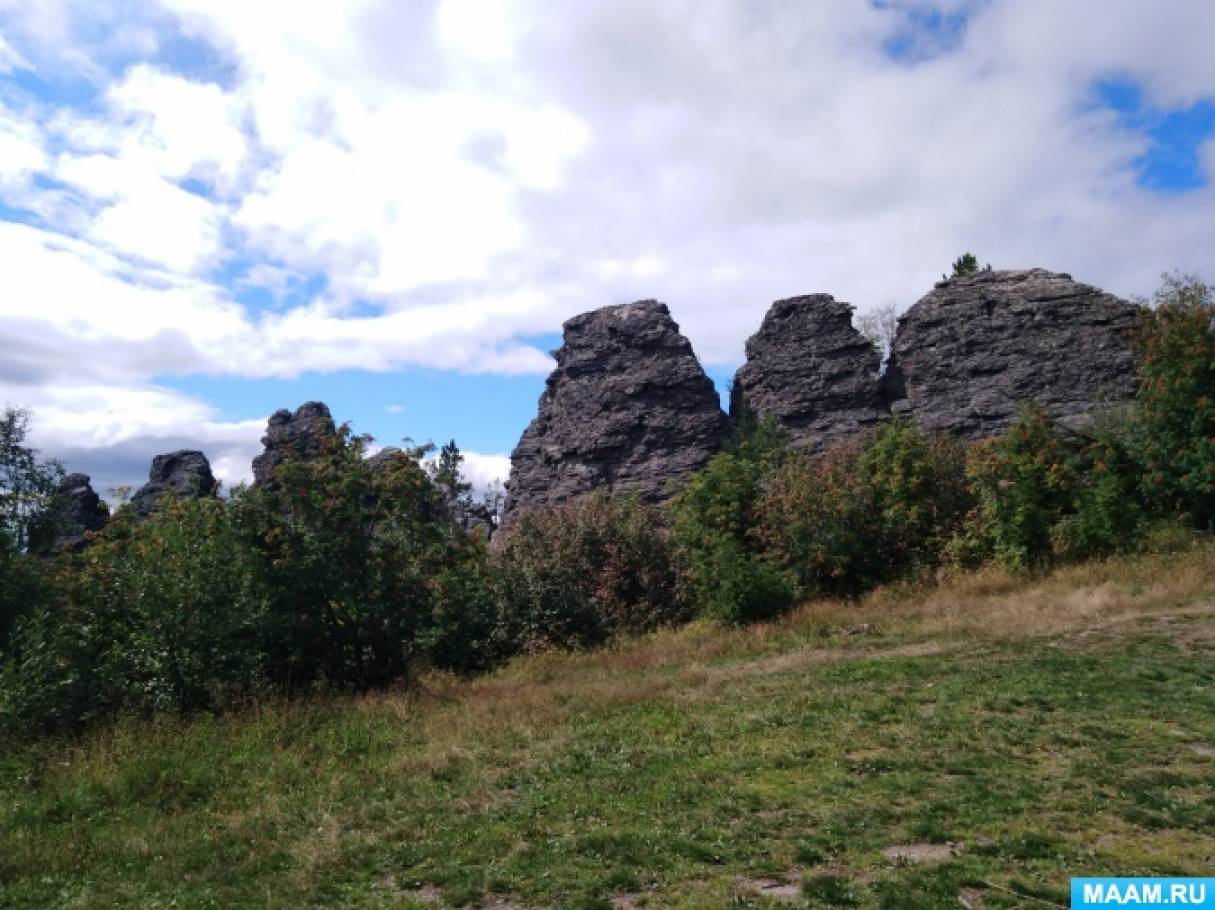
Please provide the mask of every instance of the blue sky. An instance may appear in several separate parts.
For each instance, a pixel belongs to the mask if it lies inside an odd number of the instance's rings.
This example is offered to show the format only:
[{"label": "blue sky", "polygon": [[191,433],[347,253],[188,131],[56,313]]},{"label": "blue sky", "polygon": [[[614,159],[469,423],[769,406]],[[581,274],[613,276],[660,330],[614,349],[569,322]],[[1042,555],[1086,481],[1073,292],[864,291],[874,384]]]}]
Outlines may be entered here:
[{"label": "blue sky", "polygon": [[722,393],[771,300],[826,291],[859,307],[910,306],[963,249],[999,267],[1051,267],[1125,296],[1150,294],[1165,269],[1208,274],[1215,215],[1215,65],[1207,48],[1215,7],[1186,0],[882,0],[809,3],[597,0],[557,7],[535,0],[354,0],[339,4],[206,0],[0,2],[0,263],[7,285],[0,309],[0,401],[33,409],[35,442],[106,487],[138,482],[155,453],[183,446],[203,448],[228,483],[244,479],[269,412],[317,398],[382,443],[455,439],[469,452],[469,474],[479,485],[506,476],[508,453],[534,411],[564,319],[594,307],[653,297],[666,301]]}]

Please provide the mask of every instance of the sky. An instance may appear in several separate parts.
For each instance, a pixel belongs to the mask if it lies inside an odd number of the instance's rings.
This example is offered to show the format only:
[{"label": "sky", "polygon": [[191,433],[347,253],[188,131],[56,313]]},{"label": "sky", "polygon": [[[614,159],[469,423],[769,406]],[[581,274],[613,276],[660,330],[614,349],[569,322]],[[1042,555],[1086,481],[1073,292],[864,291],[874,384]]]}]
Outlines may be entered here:
[{"label": "sky", "polygon": [[967,249],[998,268],[1048,267],[1127,297],[1151,294],[1166,269],[1212,276],[1211,239],[1215,232],[1215,5],[1205,0],[583,0],[326,0],[0,0],[0,403],[32,410],[32,443],[92,478],[99,491],[142,482],[153,454],[200,447],[227,485],[246,479],[269,413],[316,398],[380,444],[458,440],[477,485],[507,477],[507,456],[535,409],[565,318],[600,306],[656,297],[666,303],[723,391],[772,299],[822,291],[866,308],[911,305]]}]

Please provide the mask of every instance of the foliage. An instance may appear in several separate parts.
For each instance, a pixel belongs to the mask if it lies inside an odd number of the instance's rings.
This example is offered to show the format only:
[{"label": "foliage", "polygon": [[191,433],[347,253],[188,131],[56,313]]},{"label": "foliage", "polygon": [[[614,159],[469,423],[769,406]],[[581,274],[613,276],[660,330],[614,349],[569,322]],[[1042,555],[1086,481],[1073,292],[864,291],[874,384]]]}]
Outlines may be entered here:
[{"label": "foliage", "polygon": [[34,612],[49,602],[50,592],[48,574],[45,566],[41,561],[19,552],[13,539],[5,534],[0,534],[0,663],[4,660],[9,637],[21,616]]},{"label": "foliage", "polygon": [[952,265],[952,277],[963,277],[970,276],[976,273],[979,267],[977,258],[971,252],[965,252],[954,261]]},{"label": "foliage", "polygon": [[963,442],[945,434],[925,432],[915,421],[896,419],[881,424],[862,441],[858,467],[878,506],[881,530],[879,538],[883,564],[881,577],[888,579],[936,566],[944,559],[947,548],[974,502],[965,473],[967,447]]},{"label": "foliage", "polygon": [[432,481],[451,503],[465,498],[472,488],[472,484],[462,481],[460,467],[465,458],[453,438],[441,448],[430,470]]},{"label": "foliage", "polygon": [[1134,550],[1138,547],[1147,529],[1147,518],[1139,496],[1139,471],[1133,452],[1125,439],[1113,432],[1104,431],[1082,443],[1073,456],[1075,484],[1072,489],[1069,513],[1061,518],[1051,530],[1052,551],[1057,558],[1075,560]]},{"label": "foliage", "polygon": [[121,513],[82,555],[67,558],[59,568],[60,603],[32,614],[18,626],[1,686],[6,715],[24,727],[74,728],[120,712],[177,713],[229,705],[259,691],[261,678],[258,634],[266,601],[240,540],[232,515],[219,500],[177,500],[169,496],[149,520],[133,525],[129,513]]},{"label": "foliage", "polygon": [[1215,529],[1215,290],[1193,275],[1164,275],[1164,285],[1155,296],[1153,309],[1144,313],[1136,338],[1140,359],[1141,385],[1138,398],[1142,432],[1143,490],[1160,512],[1187,516],[1197,527]]},{"label": "foliage", "polygon": [[40,459],[37,451],[25,445],[31,415],[26,410],[6,407],[0,417],[0,533],[10,537],[19,552],[27,548],[31,529],[45,508],[63,474],[62,466],[56,461]]},{"label": "foliage", "polygon": [[899,315],[896,304],[888,303],[859,314],[857,321],[857,331],[868,340],[885,360],[890,355],[897,332]]},{"label": "foliage", "polygon": [[639,632],[684,619],[687,613],[674,551],[655,510],[630,497],[613,497],[600,490],[574,502],[526,511],[501,533],[494,557],[495,581],[507,637],[517,647],[528,649],[553,645],[581,647],[599,644],[622,632]]},{"label": "foliage", "polygon": [[971,558],[990,558],[1012,569],[1024,569],[1045,564],[1052,557],[1052,528],[1068,513],[1076,480],[1075,467],[1063,440],[1045,413],[1037,406],[1025,405],[1018,419],[1005,435],[981,441],[972,447],[966,470],[978,503],[966,530],[964,552]]},{"label": "foliage", "polygon": [[436,576],[456,559],[465,540],[446,519],[439,494],[420,463],[420,451],[390,450],[372,462],[364,458],[367,440],[342,427],[314,459],[289,456],[276,470],[274,482],[246,491],[235,504],[244,545],[257,555],[252,563],[269,601],[264,643],[268,673],[275,686],[293,692],[319,684],[362,690],[402,677],[419,656],[419,635],[433,606]]},{"label": "foliage", "polygon": [[881,582],[897,578],[937,565],[970,503],[964,473],[964,448],[953,440],[924,433],[916,424],[897,420],[884,423],[859,440],[836,444],[819,457],[789,459],[774,475],[766,488],[756,532],[768,559],[788,576],[799,596],[858,594]]},{"label": "foliage", "polygon": [[771,419],[761,423],[735,428],[738,435],[729,449],[713,457],[705,468],[692,477],[670,506],[673,534],[688,575],[689,587],[700,610],[728,621],[742,622],[778,614],[791,602],[791,590],[765,561],[751,530],[756,526],[765,482],[784,457],[786,439]]},{"label": "foliage", "polygon": [[461,673],[486,671],[514,654],[517,645],[510,635],[508,624],[503,620],[502,606],[495,583],[494,567],[480,535],[472,535],[447,566],[432,579],[431,609],[419,631],[419,647],[436,667]]},{"label": "foliage", "polygon": [[881,560],[879,539],[882,532],[880,509],[875,490],[858,466],[862,451],[858,442],[835,444],[819,457],[798,456],[787,459],[771,477],[760,506],[756,534],[766,556],[784,572],[798,595],[857,594],[879,581]]}]

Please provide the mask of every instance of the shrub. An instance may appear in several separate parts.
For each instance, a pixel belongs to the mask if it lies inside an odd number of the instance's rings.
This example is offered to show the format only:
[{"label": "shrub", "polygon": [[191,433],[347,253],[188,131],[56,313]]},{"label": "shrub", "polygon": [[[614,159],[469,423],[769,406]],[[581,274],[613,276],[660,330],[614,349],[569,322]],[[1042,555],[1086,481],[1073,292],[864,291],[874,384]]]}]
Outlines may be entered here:
[{"label": "shrub", "polygon": [[516,647],[501,613],[501,605],[494,583],[494,569],[480,534],[471,535],[463,554],[432,578],[432,597],[430,613],[423,619],[419,632],[419,647],[435,667],[465,674],[487,670],[511,656]]},{"label": "shrub", "polygon": [[1060,518],[1051,530],[1052,553],[1056,558],[1081,559],[1119,552],[1128,552],[1137,548],[1146,529],[1146,516],[1140,502],[1138,466],[1130,449],[1118,436],[1104,432],[1083,444],[1072,458],[1075,481],[1071,491],[1070,513]]},{"label": "shrub", "polygon": [[789,578],[798,596],[860,593],[881,579],[881,514],[876,492],[860,468],[861,444],[850,442],[833,446],[818,457],[798,456],[787,459],[771,478],[766,487],[755,534],[768,558]]},{"label": "shrub", "polygon": [[1142,432],[1143,490],[1160,513],[1186,515],[1197,527],[1215,529],[1215,290],[1194,276],[1166,275],[1164,285],[1154,298],[1155,307],[1143,315],[1136,339],[1140,360],[1141,381],[1138,399]]},{"label": "shrub", "polygon": [[24,552],[29,544],[30,532],[39,521],[63,475],[62,466],[55,460],[41,460],[37,451],[25,445],[31,415],[25,410],[7,407],[0,414],[0,535],[7,535],[17,552]]},{"label": "shrub", "polygon": [[183,712],[232,704],[259,690],[262,677],[258,635],[264,615],[264,599],[229,511],[218,500],[166,500],[158,512],[136,527],[126,513],[112,521],[83,555],[65,558],[59,573],[60,603],[36,612],[19,624],[0,688],[6,716],[25,728],[74,728],[117,713]]},{"label": "shrub", "polygon": [[880,511],[880,538],[874,542],[880,549],[880,577],[888,579],[936,566],[944,559],[949,542],[961,526],[973,502],[965,472],[967,449],[965,444],[949,435],[927,433],[916,422],[897,419],[882,423],[862,441],[858,467]]},{"label": "shrub", "polygon": [[41,561],[18,552],[12,538],[0,533],[0,663],[4,658],[9,637],[21,616],[35,611],[48,602],[50,597],[46,566]]},{"label": "shrub", "polygon": [[696,473],[670,505],[673,535],[683,563],[692,597],[699,611],[731,621],[744,621],[765,618],[783,610],[791,600],[791,591],[770,566],[765,564],[753,532],[766,481],[784,458],[785,439],[772,420],[761,423],[745,421],[732,448],[713,457],[704,469]]},{"label": "shrub", "polygon": [[364,458],[367,439],[353,437],[345,426],[312,458],[289,457],[276,468],[273,482],[244,492],[237,498],[236,510],[244,544],[255,554],[253,564],[269,600],[264,642],[268,673],[275,686],[291,693],[318,684],[357,690],[383,685],[404,675],[423,652],[420,635],[434,606],[435,580],[458,560],[467,539],[448,521],[438,493],[419,461],[420,451],[387,450],[373,461]]},{"label": "shrub", "polygon": [[581,647],[599,644],[622,632],[639,632],[684,619],[687,613],[673,550],[656,509],[642,505],[633,497],[613,497],[601,490],[574,502],[531,510],[519,516],[502,534],[493,559],[504,635],[516,647],[529,649],[551,645]]},{"label": "shrub", "polygon": [[934,567],[942,560],[947,544],[961,523],[970,503],[964,470],[965,448],[950,438],[926,434],[914,423],[896,420],[884,423],[858,440],[838,443],[819,456],[791,458],[776,471],[765,489],[755,533],[767,558],[789,578],[799,596],[855,595],[879,583]]},{"label": "shrub", "polygon": [[1023,407],[1019,416],[1006,434],[973,445],[966,469],[977,504],[969,519],[963,549],[970,558],[990,558],[1012,569],[1025,569],[1046,563],[1053,557],[1052,530],[1071,510],[1076,481],[1076,468],[1064,440],[1044,412],[1032,403]]}]

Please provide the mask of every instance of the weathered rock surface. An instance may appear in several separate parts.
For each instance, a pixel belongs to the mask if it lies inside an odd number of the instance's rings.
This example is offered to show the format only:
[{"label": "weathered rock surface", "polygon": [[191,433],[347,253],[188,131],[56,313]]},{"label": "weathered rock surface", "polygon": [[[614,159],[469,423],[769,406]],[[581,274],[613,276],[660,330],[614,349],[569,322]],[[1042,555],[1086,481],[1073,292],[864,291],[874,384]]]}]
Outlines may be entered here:
[{"label": "weathered rock surface", "polygon": [[650,300],[600,309],[571,318],[564,325],[564,343],[554,354],[557,364],[539,401],[539,413],[525,431],[513,453],[506,514],[540,505],[564,502],[602,485],[619,492],[634,492],[646,501],[662,501],[674,493],[689,473],[703,466],[721,446],[728,426],[716,390],[664,304]]},{"label": "weathered rock surface", "polygon": [[149,481],[133,495],[130,502],[133,510],[141,518],[151,514],[163,498],[171,491],[179,498],[207,498],[215,495],[217,483],[205,454],[196,450],[179,450],[174,452],[158,455],[153,459],[149,474]]},{"label": "weathered rock surface", "polygon": [[264,447],[263,453],[255,457],[252,463],[255,487],[269,483],[277,466],[282,463],[288,452],[305,459],[315,457],[321,450],[326,440],[336,435],[336,428],[328,407],[322,402],[312,401],[302,405],[293,413],[286,409],[280,409],[269,417],[266,435],[261,440]]},{"label": "weathered rock surface", "polygon": [[1079,427],[1099,412],[1124,403],[1134,396],[1136,363],[1127,336],[1136,323],[1138,307],[1096,288],[1073,281],[1069,275],[1034,269],[1011,271],[988,271],[943,281],[902,316],[885,379],[886,398],[893,412],[914,414],[925,427],[974,438],[1000,432],[1015,420],[1020,402],[1034,400],[1064,425]]},{"label": "weathered rock surface", "polygon": [[773,416],[796,446],[814,453],[875,423],[887,410],[877,381],[881,358],[875,347],[852,326],[852,306],[825,293],[779,300],[772,304],[759,329],[746,343],[746,363],[736,374],[731,393],[731,417],[735,420],[748,413],[760,420]]},{"label": "weathered rock surface", "polygon": [[109,508],[92,488],[89,476],[78,473],[66,475],[57,486],[48,509],[31,533],[29,550],[36,555],[51,556],[65,549],[80,551],[87,545],[86,532],[100,530],[108,520]]}]

